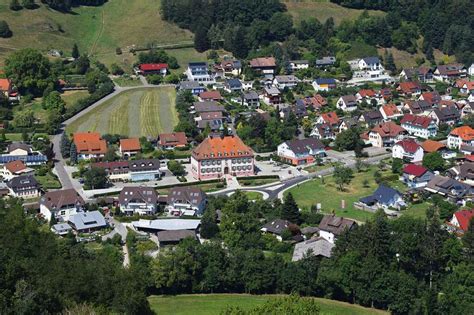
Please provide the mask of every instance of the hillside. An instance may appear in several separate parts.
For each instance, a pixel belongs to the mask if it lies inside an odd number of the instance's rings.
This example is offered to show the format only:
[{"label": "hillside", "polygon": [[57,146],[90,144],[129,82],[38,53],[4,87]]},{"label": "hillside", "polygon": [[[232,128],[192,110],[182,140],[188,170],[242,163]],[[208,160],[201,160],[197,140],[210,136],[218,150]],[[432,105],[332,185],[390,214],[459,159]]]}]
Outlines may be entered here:
[{"label": "hillside", "polygon": [[117,57],[114,50],[120,46],[124,51],[128,47],[134,45],[145,46],[151,43],[163,44],[189,42],[192,38],[192,34],[172,24],[165,22],[160,18],[159,7],[159,1],[151,0],[130,1],[126,0],[110,0],[104,5],[100,7],[86,7],[74,8],[73,13],[67,14],[51,10],[42,5],[36,10],[23,10],[16,12],[10,10],[8,6],[10,0],[0,0],[0,20],[6,20],[13,32],[13,37],[6,39],[0,39],[0,63],[13,50],[28,47],[33,47],[46,52],[50,49],[60,49],[69,55],[73,42],[77,43],[81,51],[97,56],[99,60],[108,64],[112,62],[130,63],[130,57],[127,53]]}]

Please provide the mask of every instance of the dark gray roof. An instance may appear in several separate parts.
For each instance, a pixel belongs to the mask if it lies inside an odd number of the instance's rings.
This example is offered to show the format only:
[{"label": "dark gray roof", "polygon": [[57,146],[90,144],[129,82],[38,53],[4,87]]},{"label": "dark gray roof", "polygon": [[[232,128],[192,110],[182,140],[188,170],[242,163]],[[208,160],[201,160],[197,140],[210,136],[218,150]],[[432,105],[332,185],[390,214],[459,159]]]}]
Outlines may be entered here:
[{"label": "dark gray roof", "polygon": [[332,250],[336,245],[332,243],[323,238],[317,238],[315,239],[311,239],[301,243],[296,244],[295,247],[292,258],[292,261],[298,261],[304,258],[306,255],[311,254],[311,256],[323,256],[327,258],[331,257]]},{"label": "dark gray roof", "polygon": [[233,79],[228,79],[226,80],[226,84],[231,88],[241,88],[242,86],[242,84],[240,80],[235,78],[231,78]]},{"label": "dark gray roof", "polygon": [[214,101],[205,101],[203,102],[197,102],[193,103],[196,113],[209,112],[225,111],[224,106],[223,106],[218,103]]},{"label": "dark gray roof", "polygon": [[262,228],[263,231],[278,235],[281,235],[285,229],[286,230],[289,227],[290,223],[289,221],[280,219],[276,219],[274,220],[269,222],[265,224]]},{"label": "dark gray roof", "polygon": [[248,100],[252,100],[259,99],[259,96],[257,92],[252,90],[253,91],[248,91],[243,93],[243,98]]},{"label": "dark gray roof", "polygon": [[319,225],[319,229],[325,231],[330,232],[337,236],[342,234],[347,228],[349,230],[358,224],[355,221],[341,217],[336,216],[332,214],[333,215],[325,215],[321,221]]},{"label": "dark gray roof", "polygon": [[156,205],[158,198],[158,194],[154,188],[152,187],[138,186],[140,187],[124,187],[120,193],[118,200],[120,204],[127,204],[131,202],[135,203],[139,203],[150,204]]},{"label": "dark gray roof", "polygon": [[308,138],[306,139],[300,139],[288,141],[285,142],[292,151],[297,154],[309,154],[309,150],[320,150],[325,148],[324,144],[318,139],[312,138]]},{"label": "dark gray roof", "polygon": [[148,171],[159,170],[160,166],[160,160],[156,159],[139,159],[141,160],[137,160],[129,161],[129,168],[130,172],[137,172]]},{"label": "dark gray roof", "polygon": [[30,153],[32,152],[32,148],[31,146],[27,144],[21,143],[16,142],[16,143],[9,144],[7,150],[9,153],[17,149],[22,149]]},{"label": "dark gray roof", "polygon": [[200,188],[194,187],[173,187],[170,191],[168,198],[168,204],[172,204],[176,202],[180,202],[188,204],[192,206],[198,206],[206,199],[206,195]]},{"label": "dark gray roof", "polygon": [[202,86],[198,83],[200,82],[192,81],[183,81],[179,83],[179,88],[183,90],[189,90],[201,87]]},{"label": "dark gray roof", "polygon": [[78,231],[90,229],[94,229],[101,228],[105,227],[107,224],[102,214],[98,211],[91,211],[89,212],[80,212],[69,217],[68,221],[73,228]]},{"label": "dark gray roof", "polygon": [[178,242],[186,238],[191,238],[196,239],[196,233],[195,231],[187,230],[170,230],[166,231],[161,231],[157,233],[157,237],[159,242]]},{"label": "dark gray roof", "polygon": [[344,102],[345,104],[346,102],[346,105],[352,104],[356,104],[357,102],[357,100],[355,96],[353,95],[344,95],[346,96],[341,96],[341,98]]},{"label": "dark gray roof", "polygon": [[397,190],[385,185],[381,184],[374,193],[370,196],[362,198],[359,200],[362,202],[369,205],[373,204],[377,202],[383,204],[388,204],[394,197],[395,196],[401,196],[401,193],[397,191]]},{"label": "dark gray roof", "polygon": [[372,56],[373,57],[369,57],[361,58],[368,64],[376,64],[380,63],[380,59],[378,57]]},{"label": "dark gray roof", "polygon": [[45,206],[49,209],[60,209],[64,207],[68,208],[76,206],[83,206],[85,203],[83,199],[75,189],[64,189],[66,190],[51,191],[47,192],[41,199],[39,203]]},{"label": "dark gray roof", "polygon": [[454,106],[447,106],[449,107],[436,108],[435,107],[434,112],[441,122],[450,121],[456,121],[461,118],[460,117],[460,113],[458,109]]},{"label": "dark gray roof", "polygon": [[25,189],[32,187],[39,188],[39,184],[33,175],[27,175],[23,176],[19,176],[12,179],[6,185],[14,191]]},{"label": "dark gray roof", "polygon": [[383,116],[381,114],[379,110],[373,110],[375,111],[365,112],[362,114],[364,118],[365,122],[370,123],[377,123],[382,121],[383,120]]}]

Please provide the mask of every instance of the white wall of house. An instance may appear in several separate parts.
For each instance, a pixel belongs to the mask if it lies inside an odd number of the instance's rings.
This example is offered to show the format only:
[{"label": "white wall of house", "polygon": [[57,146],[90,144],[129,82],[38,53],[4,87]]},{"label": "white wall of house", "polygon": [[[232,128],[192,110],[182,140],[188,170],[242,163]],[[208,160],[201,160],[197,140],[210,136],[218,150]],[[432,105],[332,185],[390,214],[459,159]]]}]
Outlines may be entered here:
[{"label": "white wall of house", "polygon": [[335,241],[335,235],[333,233],[326,231],[322,230],[321,229],[319,233],[320,237],[321,237],[332,243],[336,242]]},{"label": "white wall of house", "polygon": [[420,147],[417,149],[415,153],[413,153],[405,152],[404,148],[400,145],[395,145],[393,146],[392,153],[392,157],[394,158],[398,158],[408,160],[413,163],[421,162],[423,158],[424,153],[422,148]]},{"label": "white wall of house", "polygon": [[69,219],[69,217],[77,213],[77,211],[76,207],[72,207],[56,210],[58,211],[51,211],[49,208],[42,204],[40,204],[40,212],[47,221],[50,222],[52,217],[53,213],[57,219],[60,218],[64,221],[67,222]]}]

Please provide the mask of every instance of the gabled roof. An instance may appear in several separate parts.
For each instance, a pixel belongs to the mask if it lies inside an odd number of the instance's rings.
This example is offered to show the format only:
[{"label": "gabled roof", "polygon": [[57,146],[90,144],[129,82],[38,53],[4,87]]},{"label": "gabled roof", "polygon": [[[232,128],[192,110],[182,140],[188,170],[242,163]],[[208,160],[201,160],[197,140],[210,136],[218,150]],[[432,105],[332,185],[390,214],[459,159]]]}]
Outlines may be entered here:
[{"label": "gabled roof", "polygon": [[323,238],[316,238],[314,239],[310,239],[304,242],[297,243],[293,252],[292,261],[298,261],[304,258],[307,254],[311,253],[312,256],[322,256],[327,258],[331,257],[332,249],[336,246],[332,243]]},{"label": "gabled roof", "polygon": [[401,121],[401,125],[406,124],[417,126],[419,126],[423,128],[428,128],[432,121],[433,120],[429,117],[425,116],[418,116],[410,114],[405,114]]},{"label": "gabled roof", "polygon": [[5,168],[13,174],[20,172],[27,169],[26,165],[20,160],[14,160],[16,161],[12,161],[5,164]]},{"label": "gabled roof", "polygon": [[319,85],[326,84],[331,85],[335,85],[336,83],[335,79],[331,78],[318,78],[314,81]]},{"label": "gabled roof", "polygon": [[138,138],[131,138],[129,139],[120,139],[120,147],[121,151],[140,151],[141,149],[141,147],[140,142]]},{"label": "gabled roof", "polygon": [[214,101],[204,101],[202,102],[194,102],[193,105],[196,112],[197,113],[205,112],[209,112],[224,111],[225,107]]},{"label": "gabled roof", "polygon": [[379,57],[373,56],[371,57],[366,57],[361,59],[364,60],[366,64],[376,64],[380,63],[380,61]]},{"label": "gabled roof", "polygon": [[360,201],[366,204],[372,204],[377,202],[383,204],[389,204],[392,199],[396,196],[401,196],[401,193],[397,191],[397,190],[383,184],[381,184],[377,189],[371,196],[365,197],[360,199]]},{"label": "gabled roof", "polygon": [[10,143],[12,144],[8,145],[7,152],[11,153],[13,151],[17,149],[20,149],[28,152],[28,154],[32,152],[32,146],[27,144],[16,142],[14,143]]},{"label": "gabled roof", "polygon": [[19,189],[31,187],[34,187],[39,188],[39,185],[37,181],[33,175],[26,175],[22,176],[19,176],[12,179],[8,182],[7,181],[7,186],[15,191]]},{"label": "gabled roof", "polygon": [[181,187],[177,186],[172,188],[171,189],[168,196],[168,204],[173,204],[177,202],[189,204],[196,207],[200,205],[206,198],[206,194],[199,188],[195,187]]},{"label": "gabled roof", "polygon": [[203,159],[219,158],[242,157],[253,157],[253,151],[249,146],[245,145],[243,141],[237,136],[226,136],[224,137],[208,137],[195,148],[192,152],[193,157],[200,160]]},{"label": "gabled roof", "polygon": [[381,111],[375,110],[371,111],[362,113],[362,115],[367,123],[375,123],[383,120],[383,117],[380,112]]},{"label": "gabled roof", "polygon": [[454,215],[456,218],[460,226],[463,231],[467,231],[468,229],[470,220],[474,217],[474,209],[470,209],[472,210],[461,210],[454,213]]},{"label": "gabled roof", "polygon": [[470,141],[474,139],[474,129],[473,129],[469,126],[462,126],[452,130],[450,133],[450,135],[455,136],[457,136],[466,141]]},{"label": "gabled roof", "polygon": [[310,149],[311,150],[321,150],[325,148],[324,144],[319,140],[314,138],[309,138],[305,139],[299,139],[288,141],[285,142],[291,151],[292,151],[297,154],[309,154]]},{"label": "gabled roof", "polygon": [[406,133],[406,130],[402,127],[396,124],[395,122],[390,121],[378,125],[374,127],[371,131],[372,132],[378,133],[382,138],[387,137],[395,137],[403,133]]},{"label": "gabled roof", "polygon": [[417,91],[421,90],[421,86],[416,82],[401,82],[399,85],[399,90],[406,94],[412,93]]},{"label": "gabled roof", "polygon": [[423,149],[426,153],[430,153],[439,151],[441,149],[446,148],[446,145],[440,142],[428,139],[429,140],[424,141],[421,145]]},{"label": "gabled roof", "polygon": [[381,106],[380,110],[384,112],[385,113],[387,117],[391,117],[402,114],[401,113],[401,112],[395,104],[391,103],[392,104],[389,104]]},{"label": "gabled roof", "polygon": [[276,67],[276,61],[274,57],[263,57],[261,58],[257,58],[250,60],[250,66],[254,68],[267,67]]},{"label": "gabled roof", "polygon": [[157,238],[159,242],[178,242],[186,238],[189,238],[196,239],[196,233],[195,231],[187,230],[164,230],[166,231],[161,231],[157,232]]},{"label": "gabled roof", "polygon": [[176,132],[172,133],[164,133],[159,135],[159,141],[160,145],[164,146],[165,145],[179,145],[184,146],[188,143],[186,135],[184,132]]},{"label": "gabled roof", "polygon": [[262,228],[265,232],[268,232],[273,234],[280,235],[289,227],[291,223],[289,221],[280,219],[275,219],[265,224]]},{"label": "gabled roof", "polygon": [[275,80],[280,83],[295,83],[299,82],[299,80],[296,76],[292,75],[277,75],[276,77],[275,75]]},{"label": "gabled roof", "polygon": [[83,199],[75,189],[64,189],[66,190],[51,191],[47,192],[41,199],[39,203],[45,206],[50,210],[63,208],[65,206],[69,207],[78,206],[82,206],[86,204]]},{"label": "gabled roof", "polygon": [[436,104],[440,102],[441,101],[441,97],[439,93],[437,91],[433,91],[431,92],[425,92],[420,95],[420,99],[422,99],[430,103],[431,104]]},{"label": "gabled roof", "polygon": [[450,107],[446,107],[436,108],[435,107],[434,112],[438,118],[441,122],[453,120],[456,121],[460,118],[460,113],[456,107],[454,106],[448,106]]},{"label": "gabled roof", "polygon": [[357,100],[355,96],[353,95],[344,95],[346,96],[341,96],[341,99],[345,102],[343,103],[349,104],[353,104],[357,102]]},{"label": "gabled roof", "polygon": [[410,109],[412,113],[417,114],[423,113],[424,111],[431,110],[432,108],[432,104],[424,100],[412,101],[414,100],[409,100],[405,101],[405,103]]},{"label": "gabled roof", "polygon": [[403,169],[403,173],[416,176],[417,177],[419,177],[426,173],[428,170],[424,167],[420,165],[412,164],[407,164]]},{"label": "gabled roof", "polygon": [[106,141],[101,138],[99,133],[91,132],[85,132],[83,133],[75,133],[73,136],[73,140],[76,146],[78,154],[79,153],[105,154],[107,151],[107,146]]},{"label": "gabled roof", "polygon": [[158,194],[153,187],[137,186],[132,186],[130,187],[124,187],[120,193],[118,199],[120,204],[122,205],[130,203],[140,203],[156,205],[158,198]]},{"label": "gabled roof", "polygon": [[401,146],[405,152],[414,153],[420,148],[422,147],[412,139],[405,139],[396,143],[395,145]]},{"label": "gabled roof", "polygon": [[358,224],[355,221],[341,217],[335,216],[337,215],[331,214],[333,215],[325,215],[321,221],[319,225],[319,229],[325,231],[331,232],[333,234],[337,236],[342,234],[346,229],[349,230]]},{"label": "gabled roof", "polygon": [[339,118],[336,112],[327,112],[329,113],[325,113],[321,114],[321,118],[328,124],[330,125],[334,125],[338,124],[340,119]]},{"label": "gabled roof", "polygon": [[0,91],[10,91],[12,86],[11,81],[10,79],[4,78],[2,79],[0,79]]},{"label": "gabled roof", "polygon": [[370,89],[360,89],[358,93],[361,97],[365,98],[366,97],[374,97],[376,96],[376,92],[374,90]]},{"label": "gabled roof", "polygon": [[452,63],[454,64],[442,65],[438,65],[435,71],[437,70],[441,75],[447,75],[447,76],[459,74],[464,68],[464,65],[460,63]]},{"label": "gabled roof", "polygon": [[89,212],[80,212],[69,217],[68,222],[72,225],[75,230],[83,230],[101,228],[107,226],[104,216],[98,211],[91,211]]},{"label": "gabled roof", "polygon": [[204,100],[221,100],[222,98],[222,97],[219,91],[215,90],[211,90],[213,91],[205,91],[199,94],[199,97]]},{"label": "gabled roof", "polygon": [[147,64],[141,64],[140,66],[140,70],[145,71],[156,71],[164,69],[168,69],[168,64],[164,63],[151,63]]}]

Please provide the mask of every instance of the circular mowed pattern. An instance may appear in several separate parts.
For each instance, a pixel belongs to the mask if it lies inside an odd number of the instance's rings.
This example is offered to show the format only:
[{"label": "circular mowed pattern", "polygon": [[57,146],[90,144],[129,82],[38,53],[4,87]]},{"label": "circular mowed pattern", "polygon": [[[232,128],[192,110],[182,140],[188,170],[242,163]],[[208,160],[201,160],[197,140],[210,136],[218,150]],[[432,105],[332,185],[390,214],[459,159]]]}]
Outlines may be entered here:
[{"label": "circular mowed pattern", "polygon": [[172,132],[178,121],[178,115],[175,108],[176,90],[172,87],[157,87],[151,88],[135,89],[123,92],[107,101],[103,104],[72,122],[66,129],[68,133],[90,131],[94,131],[103,134],[118,134],[130,137],[157,137],[159,133]]}]

